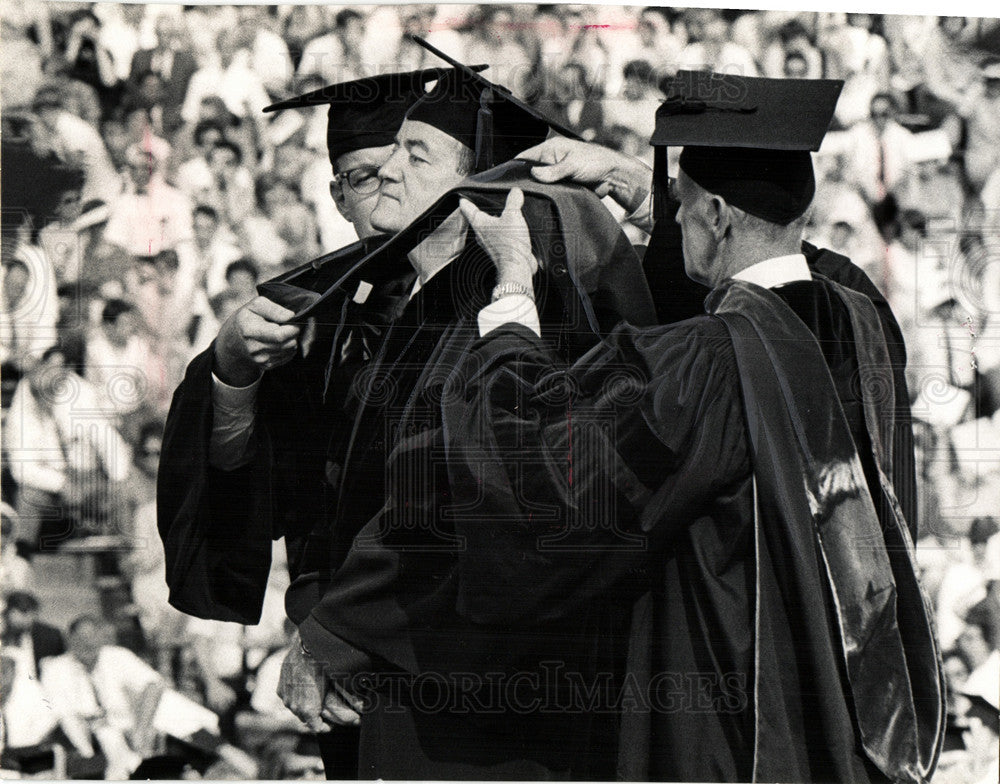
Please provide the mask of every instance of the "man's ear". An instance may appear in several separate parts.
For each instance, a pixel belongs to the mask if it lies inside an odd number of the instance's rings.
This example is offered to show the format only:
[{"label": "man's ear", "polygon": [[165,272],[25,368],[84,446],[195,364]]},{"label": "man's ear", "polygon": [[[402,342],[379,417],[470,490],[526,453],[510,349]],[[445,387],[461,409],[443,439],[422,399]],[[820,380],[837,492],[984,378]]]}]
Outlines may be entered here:
[{"label": "man's ear", "polygon": [[732,212],[729,206],[723,197],[713,194],[707,206],[709,220],[716,241],[720,241],[727,236],[731,227],[732,219]]},{"label": "man's ear", "polygon": [[330,180],[330,193],[339,213],[346,220],[351,221],[352,217],[348,214],[342,184],[336,180]]}]

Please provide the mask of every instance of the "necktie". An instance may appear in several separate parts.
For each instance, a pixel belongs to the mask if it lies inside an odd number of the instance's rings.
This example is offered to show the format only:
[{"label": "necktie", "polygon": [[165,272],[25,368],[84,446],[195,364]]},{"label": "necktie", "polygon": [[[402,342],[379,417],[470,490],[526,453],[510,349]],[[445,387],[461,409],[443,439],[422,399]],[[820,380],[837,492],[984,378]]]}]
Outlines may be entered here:
[{"label": "necktie", "polygon": [[888,190],[886,182],[886,164],[885,153],[886,153],[884,141],[881,135],[877,136],[878,158],[878,192],[879,200],[884,199],[887,194]]}]

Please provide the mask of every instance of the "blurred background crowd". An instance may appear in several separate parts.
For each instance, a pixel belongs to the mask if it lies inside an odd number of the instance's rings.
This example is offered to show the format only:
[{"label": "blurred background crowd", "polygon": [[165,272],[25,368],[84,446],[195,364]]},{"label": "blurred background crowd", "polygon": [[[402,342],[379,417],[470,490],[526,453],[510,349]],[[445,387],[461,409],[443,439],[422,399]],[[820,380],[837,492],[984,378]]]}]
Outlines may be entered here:
[{"label": "blurred background crowd", "polygon": [[279,541],[263,623],[253,628],[187,618],[168,606],[154,504],[162,421],[187,362],[210,343],[222,320],[254,296],[256,283],[356,239],[329,197],[325,107],[264,115],[266,104],[332,82],[438,64],[403,34],[417,33],[464,62],[490,64],[489,77],[590,139],[651,161],[648,143],[664,82],[680,67],[790,78],[832,77],[846,80],[833,128],[816,159],[820,181],[808,238],[861,264],[889,299],[906,334],[920,485],[920,565],[937,620],[951,686],[948,744],[936,782],[996,781],[1000,693],[1000,97],[1000,21],[975,18],[585,6],[187,6],[6,2],[2,16],[3,224],[2,279],[3,526],[1,567],[4,776],[308,778],[323,772],[315,747],[274,693],[287,639],[282,600],[287,580]]}]

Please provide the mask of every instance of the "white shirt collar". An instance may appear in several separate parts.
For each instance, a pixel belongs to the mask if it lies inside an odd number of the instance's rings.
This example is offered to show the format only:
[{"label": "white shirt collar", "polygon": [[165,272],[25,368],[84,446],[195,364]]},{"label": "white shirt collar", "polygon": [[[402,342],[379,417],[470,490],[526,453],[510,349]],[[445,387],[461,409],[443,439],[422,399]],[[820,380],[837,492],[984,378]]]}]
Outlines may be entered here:
[{"label": "white shirt collar", "polygon": [[733,275],[732,278],[752,283],[765,288],[775,288],[796,281],[811,280],[812,278],[807,262],[803,254],[794,254],[768,259],[748,267]]}]

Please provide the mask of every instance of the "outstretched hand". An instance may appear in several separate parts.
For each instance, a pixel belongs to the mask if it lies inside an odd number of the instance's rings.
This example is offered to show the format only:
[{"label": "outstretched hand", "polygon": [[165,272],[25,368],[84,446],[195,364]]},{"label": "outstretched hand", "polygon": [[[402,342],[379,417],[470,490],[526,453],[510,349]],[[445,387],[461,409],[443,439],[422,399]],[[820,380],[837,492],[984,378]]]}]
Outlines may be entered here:
[{"label": "outstretched hand", "polygon": [[551,183],[566,180],[591,188],[598,197],[610,196],[630,213],[637,208],[651,193],[652,171],[645,163],[637,159],[598,144],[558,137],[554,137],[520,153],[516,158],[536,165],[531,168],[531,175],[540,182]]},{"label": "outstretched hand", "polygon": [[533,276],[539,265],[532,254],[529,230],[522,212],[524,193],[515,187],[508,194],[503,212],[495,217],[484,212],[466,199],[460,199],[460,209],[475,233],[479,243],[486,251],[496,266],[498,283],[514,282],[531,289]]}]

